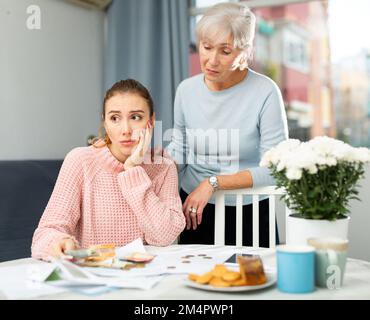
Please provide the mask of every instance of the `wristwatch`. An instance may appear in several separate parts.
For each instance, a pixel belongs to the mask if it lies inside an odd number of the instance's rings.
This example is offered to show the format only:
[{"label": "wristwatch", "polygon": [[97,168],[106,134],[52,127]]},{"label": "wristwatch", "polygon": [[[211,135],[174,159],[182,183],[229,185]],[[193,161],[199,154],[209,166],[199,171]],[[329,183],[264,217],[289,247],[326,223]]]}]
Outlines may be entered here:
[{"label": "wristwatch", "polygon": [[215,192],[218,189],[219,185],[218,186],[218,181],[217,176],[210,176],[208,180],[208,181],[213,188]]}]

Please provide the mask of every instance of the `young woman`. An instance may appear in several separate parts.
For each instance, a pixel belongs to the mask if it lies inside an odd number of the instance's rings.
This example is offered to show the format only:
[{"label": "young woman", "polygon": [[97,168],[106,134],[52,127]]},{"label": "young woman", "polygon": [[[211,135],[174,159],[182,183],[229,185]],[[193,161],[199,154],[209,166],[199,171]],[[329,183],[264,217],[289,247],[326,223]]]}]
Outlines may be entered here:
[{"label": "young woman", "polygon": [[128,79],[116,83],[105,95],[102,114],[102,125],[107,133],[92,146],[76,148],[66,155],[53,192],[33,237],[32,250],[32,257],[39,259],[48,260],[48,256],[61,256],[65,250],[112,242],[119,247],[141,237],[146,244],[165,246],[174,242],[185,226],[185,220],[182,210],[181,200],[178,193],[177,169],[173,161],[166,157],[155,155],[149,150],[155,118],[152,99],[147,89],[135,80]]}]

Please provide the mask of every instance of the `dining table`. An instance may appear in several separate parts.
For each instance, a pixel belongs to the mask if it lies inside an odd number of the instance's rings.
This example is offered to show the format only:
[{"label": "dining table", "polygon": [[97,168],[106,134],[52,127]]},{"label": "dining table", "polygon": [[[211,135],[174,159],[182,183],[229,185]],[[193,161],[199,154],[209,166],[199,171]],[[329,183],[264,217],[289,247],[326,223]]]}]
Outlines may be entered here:
[{"label": "dining table", "polygon": [[[50,289],[43,287],[38,294],[37,284],[33,290],[28,281],[21,281],[24,274],[38,266],[44,266],[49,263],[30,258],[26,258],[0,263],[0,299],[6,300],[11,299],[72,300],[164,300],[290,300],[335,300],[370,299],[370,262],[348,257],[342,287],[332,289],[316,287],[313,292],[301,294],[286,293],[279,290],[277,286],[276,271],[276,250],[272,248],[262,248],[227,246],[205,245],[175,245],[164,247],[145,246],[146,251],[155,256],[154,261],[158,258],[168,271],[162,274],[160,280],[151,287],[146,289],[134,288],[113,288],[91,294],[82,293],[72,288],[58,288],[56,292],[49,284]],[[234,253],[239,254],[251,254],[260,256],[266,271],[271,275],[271,283],[263,288],[237,291],[225,290],[216,291],[209,286],[202,288],[193,287],[188,279],[188,273],[201,273],[223,262]]]}]

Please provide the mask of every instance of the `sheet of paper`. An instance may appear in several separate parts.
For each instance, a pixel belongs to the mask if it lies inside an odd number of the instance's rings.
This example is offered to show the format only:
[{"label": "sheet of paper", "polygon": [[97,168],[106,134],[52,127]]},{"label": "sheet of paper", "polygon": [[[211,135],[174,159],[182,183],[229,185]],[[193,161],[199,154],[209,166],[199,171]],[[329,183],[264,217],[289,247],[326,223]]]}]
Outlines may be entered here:
[{"label": "sheet of paper", "polygon": [[112,278],[106,281],[107,286],[117,288],[131,288],[147,290],[151,289],[153,287],[159,282],[163,279],[163,276],[149,276],[147,277],[135,277],[124,279],[120,279]]},{"label": "sheet of paper", "polygon": [[15,266],[3,267],[0,268],[0,289],[7,299],[31,299],[43,296],[61,293],[68,290],[65,288],[58,288],[42,282],[32,280],[32,278],[39,270],[41,274],[51,273],[54,266],[47,263],[41,263],[29,264],[24,264]]},{"label": "sheet of paper", "polygon": [[[160,266],[165,269],[167,274],[173,274],[194,273],[198,274],[209,271],[211,269],[217,264],[221,264],[234,253],[247,253],[260,255],[263,261],[266,271],[273,272],[275,267],[273,261],[275,250],[273,249],[258,249],[242,247],[244,248],[237,248],[230,246],[223,246],[205,247],[201,245],[190,245],[186,246],[174,246],[167,250],[163,250],[153,247],[147,247],[147,251],[153,254],[157,254],[156,258],[148,265],[148,269]],[[238,264],[234,266],[238,269]]]},{"label": "sheet of paper", "polygon": [[152,265],[149,263],[143,268],[134,268],[130,270],[111,269],[107,268],[101,268],[85,267],[89,272],[95,275],[103,277],[107,277],[130,278],[134,277],[153,276],[165,274],[167,270],[166,270],[165,266],[158,265]]},{"label": "sheet of paper", "polygon": [[53,258],[52,261],[55,268],[60,270],[60,275],[62,278],[62,280],[71,285],[105,285],[104,281],[92,274],[84,268],[80,267],[73,263],[69,261],[61,259],[57,259]]},{"label": "sheet of paper", "polygon": [[124,258],[127,256],[128,256],[135,252],[145,253],[146,251],[141,238],[138,238],[132,242],[122,247],[116,249],[116,254],[117,258],[123,259]]},{"label": "sheet of paper", "polygon": [[[116,270],[121,272],[120,276],[112,277],[104,277],[95,275],[90,270],[93,268],[80,267],[66,260],[54,260],[53,264],[61,270],[60,274],[63,279],[49,282],[52,286],[80,289],[84,287],[92,287],[97,285],[116,288],[126,288],[149,289],[159,282],[163,278],[158,276],[154,277],[149,277],[144,275],[132,277],[133,276],[125,276],[125,271],[121,270]],[[111,268],[107,270],[114,271]]]},{"label": "sheet of paper", "polygon": [[76,287],[70,288],[70,291],[75,293],[90,296],[97,296],[113,291],[118,290],[121,288],[116,288],[104,286],[94,286],[90,287]]},{"label": "sheet of paper", "polygon": [[[148,290],[157,284],[167,274],[181,274],[194,273],[198,274],[209,271],[215,264],[222,263],[234,253],[251,253],[260,255],[264,263],[265,271],[272,272],[276,271],[276,258],[274,249],[234,248],[236,247],[192,245],[182,246],[160,247],[148,246],[144,247],[140,238],[128,245],[117,250],[122,257],[133,252],[147,252],[157,256],[143,268],[138,268],[127,270],[79,267],[67,261],[60,261],[53,264],[42,262],[0,268],[0,289],[8,299],[30,299],[64,292],[68,290],[89,295],[96,295],[121,288],[134,288]],[[62,280],[44,282],[57,267],[64,271]]]},{"label": "sheet of paper", "polygon": [[[222,263],[234,253],[246,253],[259,254],[264,262],[264,266],[267,271],[271,272],[270,264],[266,258],[271,256],[274,251],[263,249],[240,248],[240,250],[233,247],[216,246],[214,247],[207,247],[200,245],[190,245],[188,246],[177,246],[165,248],[152,247],[150,246],[146,247],[148,253],[155,254],[154,260],[146,264],[144,268],[135,268],[128,271],[126,270],[99,268],[86,268],[93,274],[104,277],[118,277],[124,279],[128,279],[134,277],[151,276],[171,274],[203,273],[208,271],[218,264]],[[238,268],[237,264],[233,267]]]}]

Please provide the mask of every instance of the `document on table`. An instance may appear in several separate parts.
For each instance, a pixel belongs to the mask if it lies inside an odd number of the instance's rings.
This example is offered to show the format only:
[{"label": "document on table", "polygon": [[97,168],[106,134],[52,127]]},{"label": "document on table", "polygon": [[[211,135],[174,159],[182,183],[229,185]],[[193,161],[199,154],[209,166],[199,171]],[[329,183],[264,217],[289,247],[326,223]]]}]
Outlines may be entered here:
[{"label": "document on table", "polygon": [[[144,272],[135,274],[135,277],[127,276],[124,270],[119,270],[99,268],[95,269],[102,269],[102,277],[90,272],[96,268],[86,268],[80,267],[66,260],[52,259],[53,263],[48,263],[39,261],[31,264],[27,264],[5,267],[0,268],[0,290],[7,299],[30,299],[59,293],[67,291],[73,291],[89,295],[103,293],[115,288],[133,288],[147,290],[156,285],[162,278],[163,272],[157,271]],[[118,257],[124,257],[134,252],[146,252],[141,239],[137,239],[131,243],[121,248],[118,248],[116,253]],[[104,271],[111,272],[111,274],[104,274]],[[53,278],[52,282],[50,278]]]},{"label": "document on table", "polygon": [[[140,238],[125,246],[116,250],[117,256],[122,258],[134,252],[148,252],[156,257],[143,268],[135,268],[127,270],[108,268],[96,268],[82,267],[65,260],[55,260],[52,264],[43,262],[0,268],[0,289],[8,299],[30,299],[45,295],[57,294],[69,290],[86,294],[97,294],[106,292],[115,288],[132,288],[148,290],[157,284],[166,274],[183,274],[194,273],[199,274],[209,271],[217,264],[223,264],[233,253],[250,253],[260,255],[264,263],[265,271],[274,272],[276,263],[273,249],[236,248],[232,246],[214,246],[194,245],[162,247],[144,246]],[[53,274],[53,282],[51,280]]]},{"label": "document on table", "polygon": [[[54,266],[58,267],[60,279],[47,282],[54,286],[69,287],[94,286],[105,286],[115,288],[134,288],[147,290],[151,288],[163,278],[157,275],[152,277],[141,276],[133,277],[125,276],[125,271],[121,270],[114,277],[98,276],[90,271],[95,268],[80,267],[66,260],[53,260]],[[112,271],[112,269],[106,269]]]},{"label": "document on table", "polygon": [[155,258],[151,262],[146,264],[144,268],[134,268],[130,270],[126,270],[101,268],[83,268],[96,275],[103,277],[119,277],[123,279],[128,279],[140,277],[150,277],[169,274],[176,274],[199,273],[206,272],[216,264],[224,262],[230,255],[230,249],[212,250],[201,250],[185,248],[175,251],[166,252],[168,248],[160,248],[160,251],[154,253],[149,250],[145,251],[151,254],[155,254]]},{"label": "document on table", "polygon": [[117,259],[118,258],[122,258],[122,259],[136,252],[143,253],[147,252],[146,251],[141,238],[139,238],[122,247],[118,248],[115,250]]},{"label": "document on table", "polygon": [[[181,273],[194,273],[198,274],[206,272],[213,268],[217,264],[223,264],[233,253],[246,253],[257,254],[261,256],[267,269],[269,269],[270,262],[266,265],[268,253],[270,254],[274,251],[267,252],[266,249],[260,250],[261,249],[243,248],[238,249],[232,246],[215,246],[206,248],[201,245],[189,245],[187,246],[182,246],[171,248],[172,250],[159,253],[158,254],[155,261],[153,261],[153,266],[159,264],[166,269],[166,273],[172,274]],[[156,250],[150,250],[148,247],[147,252],[154,254]],[[234,268],[238,268],[237,263]]]},{"label": "document on table", "polygon": [[[216,246],[192,245],[187,245],[185,246],[174,246],[165,250],[159,250],[154,247],[150,247],[146,248],[149,253],[157,255],[156,259],[151,263],[153,267],[160,264],[162,268],[166,269],[166,273],[173,274],[180,273],[194,273],[199,274],[208,271],[217,264],[223,264],[232,254],[237,253],[237,254],[246,253],[259,255],[263,261],[266,271],[274,271],[275,267],[274,257],[275,249],[256,248],[237,248],[233,246]],[[235,265],[236,269],[238,266],[236,263]]]},{"label": "document on table", "polygon": [[[130,279],[136,277],[147,277],[170,274],[183,274],[194,273],[198,274],[206,272],[213,268],[217,264],[223,264],[233,253],[248,253],[260,255],[264,262],[265,270],[270,272],[274,272],[273,249],[257,249],[247,248],[237,249],[231,246],[216,246],[212,247],[199,245],[189,245],[185,246],[173,246],[166,248],[159,248],[149,246],[145,248],[147,252],[157,256],[150,263],[146,264],[144,268],[136,268],[126,271],[114,269],[98,268],[86,268],[93,274],[104,277],[120,277],[123,279]],[[238,268],[237,263],[234,268]]]},{"label": "document on table", "polygon": [[55,267],[45,262],[40,262],[40,263],[17,265],[18,266],[0,267],[0,289],[7,299],[31,299],[46,295],[57,294],[68,290],[65,288],[61,288],[51,286],[45,283],[32,280],[32,276],[36,273],[51,273]]}]

